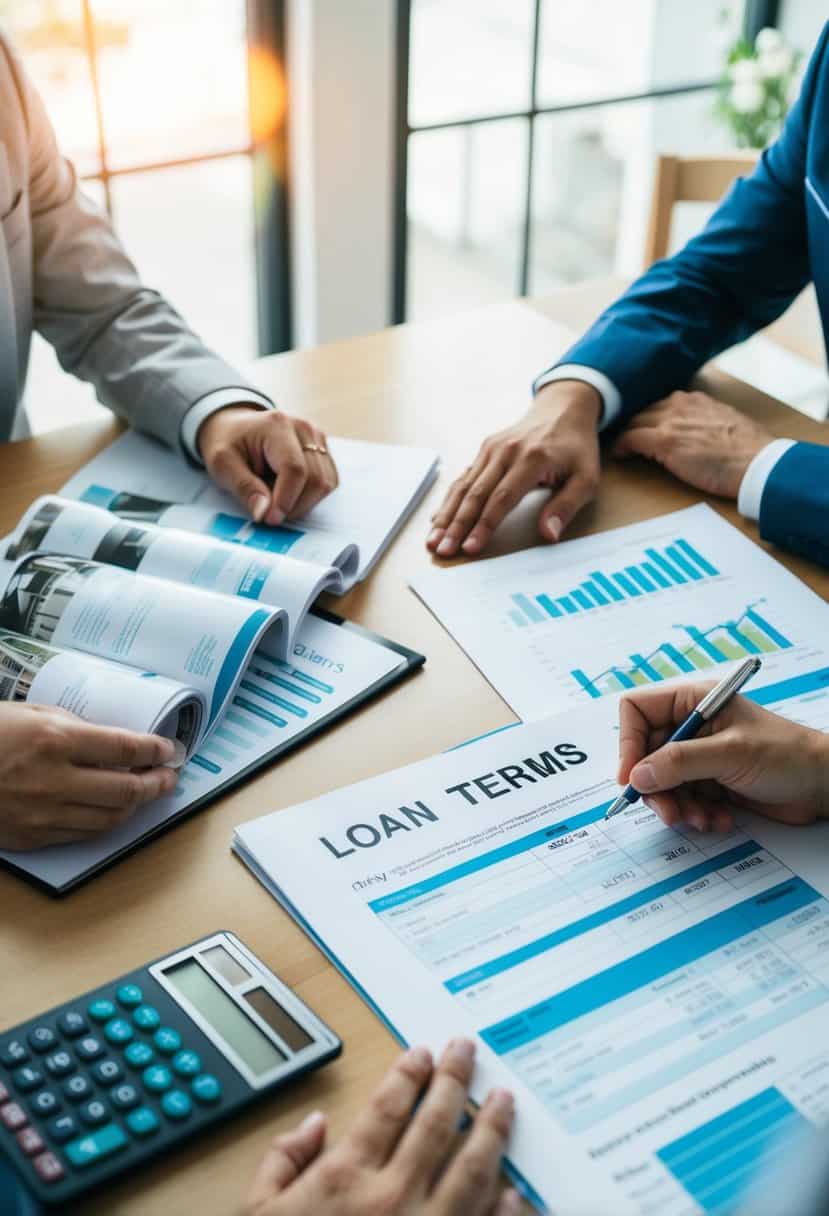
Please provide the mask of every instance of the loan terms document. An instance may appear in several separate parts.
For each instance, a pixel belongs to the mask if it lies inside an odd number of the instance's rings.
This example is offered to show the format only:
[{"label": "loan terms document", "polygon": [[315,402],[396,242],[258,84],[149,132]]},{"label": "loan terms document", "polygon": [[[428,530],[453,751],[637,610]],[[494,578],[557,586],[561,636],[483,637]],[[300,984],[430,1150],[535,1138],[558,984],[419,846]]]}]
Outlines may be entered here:
[{"label": "loan terms document", "polygon": [[[517,1117],[508,1160],[534,1192],[537,1204],[561,1216],[635,1213],[668,1216],[732,1212],[753,1186],[759,1169],[782,1164],[796,1135],[829,1119],[829,828],[784,829],[750,817],[728,835],[702,835],[689,828],[669,829],[640,804],[607,822],[604,811],[616,793],[617,707],[610,697],[550,719],[517,726],[439,756],[241,826],[233,846],[334,960],[402,1040],[439,1049],[452,1035],[474,1035],[480,1047],[472,1095],[479,1103],[492,1085],[507,1086],[516,1094]],[[829,661],[813,649],[809,666],[800,655],[775,656],[774,672],[761,674],[752,695],[768,707],[823,728],[829,726]]]}]

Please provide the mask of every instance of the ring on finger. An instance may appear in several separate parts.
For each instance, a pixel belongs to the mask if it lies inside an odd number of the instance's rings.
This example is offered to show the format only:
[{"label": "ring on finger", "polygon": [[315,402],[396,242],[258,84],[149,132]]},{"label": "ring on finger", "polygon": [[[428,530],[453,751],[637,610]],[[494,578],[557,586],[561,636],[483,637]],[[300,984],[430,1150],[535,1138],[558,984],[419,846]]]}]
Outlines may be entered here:
[{"label": "ring on finger", "polygon": [[316,453],[328,456],[329,454],[327,447],[323,445],[310,443],[312,444],[301,444],[303,451]]}]

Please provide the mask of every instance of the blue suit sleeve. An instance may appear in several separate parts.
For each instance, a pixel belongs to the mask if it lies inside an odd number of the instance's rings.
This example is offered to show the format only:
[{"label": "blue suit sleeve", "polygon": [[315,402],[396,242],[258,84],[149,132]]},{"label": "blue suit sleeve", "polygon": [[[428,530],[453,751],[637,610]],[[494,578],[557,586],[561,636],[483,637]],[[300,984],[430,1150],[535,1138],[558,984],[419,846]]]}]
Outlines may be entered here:
[{"label": "blue suit sleeve", "polygon": [[829,79],[823,79],[829,28],[827,23],[810,62],[800,94],[777,141],[764,154],[752,175],[735,183],[703,231],[674,256],[654,265],[594,323],[585,336],[566,352],[560,361],[596,368],[610,378],[622,396],[622,415],[628,415],[685,385],[702,364],[727,347],[742,340],[780,315],[811,278],[807,239],[804,186],[807,138],[816,92],[826,93],[829,106]]},{"label": "blue suit sleeve", "polygon": [[798,443],[785,452],[774,467],[765,485],[760,506],[760,533],[764,539],[829,567],[829,447],[806,443]]}]

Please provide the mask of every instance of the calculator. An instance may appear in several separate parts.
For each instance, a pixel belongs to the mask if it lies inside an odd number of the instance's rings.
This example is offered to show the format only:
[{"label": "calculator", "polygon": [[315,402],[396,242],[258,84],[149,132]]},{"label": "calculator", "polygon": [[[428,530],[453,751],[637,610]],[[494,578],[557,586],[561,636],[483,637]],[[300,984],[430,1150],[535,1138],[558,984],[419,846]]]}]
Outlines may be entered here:
[{"label": "calculator", "polygon": [[143,1165],[180,1142],[215,1125],[298,1076],[337,1057],[342,1041],[232,933],[223,930],[0,1034],[0,1149],[9,1157],[36,1198],[46,1205],[63,1205],[107,1181]]}]

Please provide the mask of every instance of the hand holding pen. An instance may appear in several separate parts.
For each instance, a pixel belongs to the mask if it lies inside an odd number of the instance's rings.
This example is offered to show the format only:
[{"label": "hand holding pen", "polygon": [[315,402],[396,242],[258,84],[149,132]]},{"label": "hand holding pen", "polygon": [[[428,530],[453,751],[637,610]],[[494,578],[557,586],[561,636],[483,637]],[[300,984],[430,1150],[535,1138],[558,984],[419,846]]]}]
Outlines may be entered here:
[{"label": "hand holding pen", "polygon": [[727,832],[733,828],[735,811],[748,810],[788,824],[804,824],[829,816],[829,736],[787,720],[730,691],[711,716],[711,700],[707,705],[708,722],[695,720],[689,734],[673,738],[716,688],[721,686],[703,682],[649,688],[627,694],[620,703],[620,760],[617,778],[621,784],[631,783],[633,799],[625,797],[624,806],[633,805],[637,792],[668,826],[684,823],[701,831]]}]

